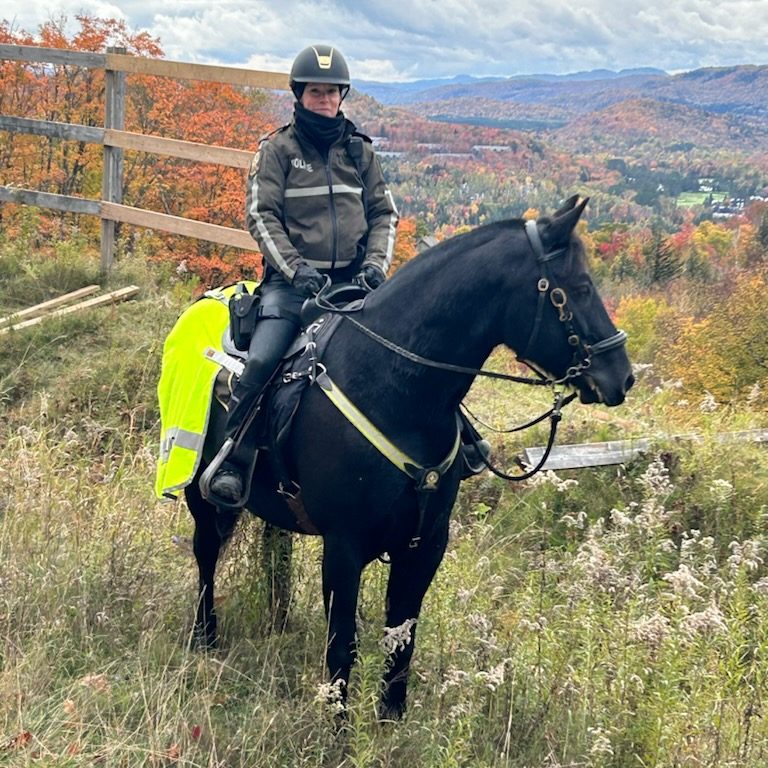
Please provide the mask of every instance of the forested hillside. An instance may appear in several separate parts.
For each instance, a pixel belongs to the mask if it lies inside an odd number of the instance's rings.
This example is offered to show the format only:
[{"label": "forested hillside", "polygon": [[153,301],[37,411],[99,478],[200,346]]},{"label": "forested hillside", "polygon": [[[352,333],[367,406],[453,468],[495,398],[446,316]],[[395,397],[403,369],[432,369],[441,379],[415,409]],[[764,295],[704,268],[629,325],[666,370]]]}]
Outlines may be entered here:
[{"label": "forested hillside", "polygon": [[[492,118],[494,105],[509,104],[520,110],[515,98],[557,109],[562,125],[554,130],[524,130],[430,119],[408,108],[386,106],[354,89],[343,108],[375,142],[402,215],[395,266],[413,257],[425,237],[440,239],[495,219],[547,213],[573,192],[591,197],[583,233],[594,269],[623,323],[655,322],[683,346],[668,376],[685,374],[684,352],[704,343],[711,330],[695,325],[713,306],[738,305],[740,286],[762,281],[768,243],[768,128],[753,116],[761,102],[768,67],[745,67],[668,76],[654,71],[592,77],[458,84],[439,88],[442,95],[473,91],[473,101],[452,101],[453,106],[473,105]],[[255,151],[260,136],[287,120],[292,107],[290,95],[196,82],[131,75],[127,91],[126,130]],[[127,150],[123,196],[127,204],[235,227],[243,226],[244,183],[243,172]],[[101,72],[5,62],[0,73],[3,112],[22,116],[98,125],[103,81]],[[101,150],[96,146],[5,132],[0,135],[0,171],[4,184],[95,198],[100,190]],[[260,273],[260,258],[223,247],[126,226],[119,228],[122,256],[142,255],[202,287]],[[116,41],[137,55],[162,56],[161,42],[132,33],[117,21],[82,18],[80,32],[69,38],[51,21],[33,37],[0,26],[0,41],[97,51]],[[5,240],[25,238],[33,248],[50,248],[53,238],[75,234],[83,246],[96,247],[99,231],[95,218],[38,211],[3,203],[0,222]],[[733,397],[733,378],[720,371],[717,353],[710,365],[719,395]],[[654,328],[644,328],[634,339],[642,358],[652,356]],[[719,86],[727,86],[732,110],[706,111]],[[744,361],[756,380],[763,380],[763,354]],[[749,318],[744,331],[760,339],[763,312]],[[3,297],[3,310],[37,297]],[[734,346],[723,338],[718,354],[724,358]]]}]

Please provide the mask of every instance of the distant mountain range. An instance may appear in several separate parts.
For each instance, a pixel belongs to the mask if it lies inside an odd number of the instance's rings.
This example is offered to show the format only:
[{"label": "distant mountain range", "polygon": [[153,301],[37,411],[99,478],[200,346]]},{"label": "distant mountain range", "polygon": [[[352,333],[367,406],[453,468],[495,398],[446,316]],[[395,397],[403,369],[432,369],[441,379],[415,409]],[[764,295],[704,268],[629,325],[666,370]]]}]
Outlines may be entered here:
[{"label": "distant mountain range", "polygon": [[768,118],[768,65],[743,65],[730,67],[700,69],[675,75],[653,68],[628,69],[620,71],[596,70],[565,75],[536,75],[505,78],[479,78],[463,75],[447,80],[423,80],[405,83],[356,82],[354,87],[385,105],[405,107],[424,116],[444,120],[457,118],[464,122],[477,120],[487,124],[489,120],[528,119],[550,121],[552,128],[560,127],[581,115],[608,108],[618,103],[640,99],[668,102],[716,113],[742,115],[757,118]]},{"label": "distant mountain range", "polygon": [[479,85],[490,84],[505,84],[539,82],[562,83],[572,81],[582,82],[596,80],[607,80],[637,75],[646,76],[667,76],[663,70],[652,68],[624,69],[618,72],[604,69],[591,70],[563,75],[543,74],[514,76],[509,78],[499,77],[476,77],[468,75],[458,75],[452,78],[437,78],[403,82],[355,81],[356,89],[374,98],[381,103],[387,105],[405,105],[418,102],[445,98],[444,94],[456,91],[461,92]]}]

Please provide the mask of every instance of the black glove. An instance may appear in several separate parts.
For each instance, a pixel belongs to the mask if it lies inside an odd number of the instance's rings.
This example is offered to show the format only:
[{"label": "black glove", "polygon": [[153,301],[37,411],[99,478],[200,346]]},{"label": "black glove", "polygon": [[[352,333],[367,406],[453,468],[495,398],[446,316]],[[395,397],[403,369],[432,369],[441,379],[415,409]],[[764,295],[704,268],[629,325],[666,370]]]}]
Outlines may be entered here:
[{"label": "black glove", "polygon": [[325,279],[321,273],[314,268],[302,262],[297,268],[294,275],[292,283],[293,287],[295,288],[306,297],[313,297],[322,289],[325,284]]},{"label": "black glove", "polygon": [[353,282],[367,290],[372,291],[382,284],[386,279],[384,272],[373,264],[369,264],[362,267],[359,273],[353,278]]}]

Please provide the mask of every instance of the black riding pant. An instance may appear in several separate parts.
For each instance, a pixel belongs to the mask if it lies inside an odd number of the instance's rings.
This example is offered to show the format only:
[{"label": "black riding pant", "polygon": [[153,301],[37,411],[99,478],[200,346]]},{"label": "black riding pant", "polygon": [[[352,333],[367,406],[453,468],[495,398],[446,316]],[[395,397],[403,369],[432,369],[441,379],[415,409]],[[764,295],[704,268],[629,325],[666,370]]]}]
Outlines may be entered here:
[{"label": "black riding pant", "polygon": [[233,437],[240,432],[259,396],[268,383],[284,355],[300,329],[300,311],[305,297],[278,275],[273,275],[260,285],[260,317],[256,324],[250,343],[244,370],[232,393],[225,428],[225,437]]}]

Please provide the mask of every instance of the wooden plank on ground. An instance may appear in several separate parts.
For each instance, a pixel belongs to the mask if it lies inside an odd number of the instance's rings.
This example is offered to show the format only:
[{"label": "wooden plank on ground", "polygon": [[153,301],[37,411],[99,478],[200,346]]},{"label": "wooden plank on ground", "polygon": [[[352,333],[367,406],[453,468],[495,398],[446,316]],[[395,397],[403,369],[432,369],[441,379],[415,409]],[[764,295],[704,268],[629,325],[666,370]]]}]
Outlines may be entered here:
[{"label": "wooden plank on ground", "polygon": [[74,312],[120,302],[128,299],[136,295],[140,289],[136,286],[129,286],[63,308],[45,315],[39,316],[23,322],[0,329],[0,335],[2,335],[38,324],[44,320],[55,317],[63,316]]},{"label": "wooden plank on ground", "polygon": [[76,290],[35,305],[20,310],[6,317],[0,318],[0,327],[18,323],[25,320],[45,314],[63,305],[80,300],[99,291],[101,286],[94,284]]},{"label": "wooden plank on ground", "polygon": [[[610,441],[585,444],[563,445],[553,447],[547,460],[543,467],[544,470],[561,470],[613,465],[625,463],[649,449],[651,442],[648,438],[639,438],[635,440]],[[523,459],[527,466],[537,466],[544,453],[543,446],[525,449]]]},{"label": "wooden plank on ground", "polygon": [[[623,464],[649,451],[655,441],[650,438],[636,438],[625,440],[554,446],[542,470],[556,470],[576,469]],[[715,437],[717,441],[726,443],[751,441],[758,442],[768,442],[768,429],[755,429],[720,434]],[[536,466],[543,456],[544,447],[526,448],[523,454],[523,461],[528,466]],[[701,435],[691,434],[684,434],[657,438],[656,443],[660,440],[692,440],[701,439]]]}]

